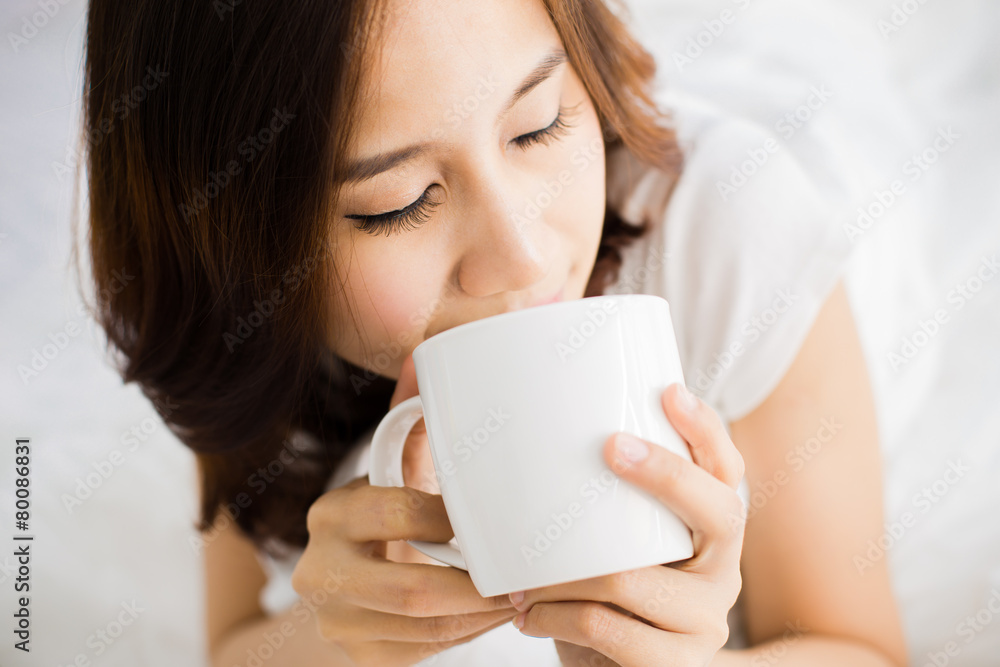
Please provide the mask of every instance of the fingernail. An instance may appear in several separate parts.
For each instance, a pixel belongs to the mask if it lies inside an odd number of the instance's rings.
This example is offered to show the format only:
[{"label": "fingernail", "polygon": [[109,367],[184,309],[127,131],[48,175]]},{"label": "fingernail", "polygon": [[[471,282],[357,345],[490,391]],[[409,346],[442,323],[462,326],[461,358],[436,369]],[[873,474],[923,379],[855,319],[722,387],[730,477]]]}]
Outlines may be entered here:
[{"label": "fingernail", "polygon": [[509,594],[510,602],[516,607],[523,602],[524,598],[524,591],[517,591]]},{"label": "fingernail", "polygon": [[682,409],[688,412],[693,412],[697,405],[697,399],[684,384],[680,384],[678,394],[678,403]]},{"label": "fingernail", "polygon": [[630,463],[636,463],[645,459],[648,455],[649,451],[647,446],[643,441],[625,433],[621,433],[616,436],[615,444],[616,450],[620,457]]},{"label": "fingernail", "polygon": [[526,613],[528,612],[522,612],[516,616],[513,620],[513,624],[516,628],[520,630],[523,626],[525,621]]}]

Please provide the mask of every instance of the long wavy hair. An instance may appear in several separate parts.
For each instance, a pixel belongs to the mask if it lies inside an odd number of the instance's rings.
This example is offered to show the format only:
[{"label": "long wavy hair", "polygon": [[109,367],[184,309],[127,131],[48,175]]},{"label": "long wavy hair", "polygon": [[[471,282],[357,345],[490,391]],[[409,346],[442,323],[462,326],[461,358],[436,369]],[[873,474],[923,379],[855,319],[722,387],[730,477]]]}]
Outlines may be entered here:
[{"label": "long wavy hair", "polygon": [[[177,438],[196,453],[200,475],[200,532],[210,531],[220,511],[227,512],[258,548],[276,557],[307,544],[306,514],[356,440],[385,415],[396,382],[334,356],[325,345],[333,255],[325,246],[349,139],[363,108],[357,103],[372,30],[386,9],[379,0],[213,0],[91,0],[87,15],[83,91],[83,137],[89,199],[88,238],[94,316],[107,335],[109,351],[124,381],[137,383]],[[598,111],[607,153],[622,143],[643,162],[677,176],[683,159],[666,115],[652,101],[655,61],[626,28],[627,8],[595,0],[543,0],[564,47]],[[618,277],[622,249],[649,230],[650,223],[627,224],[609,207],[586,296],[598,295]]]}]

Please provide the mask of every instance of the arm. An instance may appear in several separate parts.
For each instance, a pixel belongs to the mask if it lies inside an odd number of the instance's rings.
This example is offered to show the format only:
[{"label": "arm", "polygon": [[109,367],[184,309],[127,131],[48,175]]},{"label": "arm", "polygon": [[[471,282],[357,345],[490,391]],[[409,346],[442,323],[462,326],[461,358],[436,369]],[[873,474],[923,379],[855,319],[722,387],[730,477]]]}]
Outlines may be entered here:
[{"label": "arm", "polygon": [[274,667],[354,667],[354,663],[334,645],[323,640],[315,629],[316,621],[306,607],[297,605],[274,616],[263,615],[252,618],[229,630],[211,654],[211,666],[218,667],[247,664],[249,659],[248,651],[254,653],[262,663]]},{"label": "arm", "polygon": [[229,521],[222,530],[218,519],[210,539],[206,539],[204,552],[206,603],[206,640],[211,666],[217,667],[247,664],[249,650],[262,658],[273,645],[278,645],[270,659],[260,661],[270,667],[333,667],[353,665],[336,646],[324,641],[319,635],[315,616],[302,601],[280,614],[269,616],[259,606],[259,594],[266,581],[266,575],[257,560],[253,544]]},{"label": "arm", "polygon": [[783,665],[877,666],[906,665],[907,653],[885,556],[874,563],[858,565],[855,556],[865,558],[869,540],[877,542],[883,531],[882,476],[876,417],[867,369],[842,281],[832,292],[787,374],[768,398],[752,412],[729,426],[732,439],[744,458],[751,497],[741,562],[749,650],[719,652],[712,666],[774,664],[779,656]]}]

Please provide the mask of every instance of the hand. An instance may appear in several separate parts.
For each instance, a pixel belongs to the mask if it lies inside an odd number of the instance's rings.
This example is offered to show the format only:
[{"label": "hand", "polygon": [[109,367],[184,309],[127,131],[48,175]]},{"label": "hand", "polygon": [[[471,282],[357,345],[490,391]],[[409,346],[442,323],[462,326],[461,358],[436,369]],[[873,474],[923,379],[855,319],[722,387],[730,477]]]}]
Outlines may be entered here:
[{"label": "hand", "polygon": [[[512,619],[517,613],[506,594],[484,599],[475,588],[468,573],[456,568],[409,562],[394,562],[387,559],[387,541],[412,539],[447,543],[454,535],[441,497],[412,487],[390,488],[370,486],[367,476],[358,478],[321,496],[311,506],[306,519],[310,539],[292,575],[292,587],[305,599],[326,601],[317,607],[317,630],[324,639],[338,646],[356,665],[386,667],[411,665],[452,646],[468,641]],[[416,381],[411,358],[407,357],[389,407],[416,393]],[[405,448],[410,451],[425,449],[418,440],[427,436],[423,428],[413,428]]]},{"label": "hand", "polygon": [[743,585],[739,569],[746,513],[736,489],[744,473],[744,463],[717,414],[695,396],[690,412],[682,406],[682,386],[674,383],[660,397],[669,420],[689,445],[694,463],[652,443],[646,443],[649,457],[631,464],[615,448],[619,433],[608,439],[603,452],[605,461],[619,477],[648,491],[675,512],[692,530],[695,555],[685,561],[525,591],[523,600],[515,604],[523,616],[522,634],[554,638],[563,665],[646,667],[650,665],[707,665],[728,639],[727,616]]}]

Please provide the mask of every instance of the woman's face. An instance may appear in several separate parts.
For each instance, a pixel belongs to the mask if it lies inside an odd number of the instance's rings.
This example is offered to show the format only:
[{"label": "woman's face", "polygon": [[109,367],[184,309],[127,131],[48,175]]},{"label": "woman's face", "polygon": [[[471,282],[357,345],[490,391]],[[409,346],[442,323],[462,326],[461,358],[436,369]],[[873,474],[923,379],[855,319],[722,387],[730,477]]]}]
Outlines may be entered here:
[{"label": "woman's face", "polygon": [[[549,301],[558,294],[564,301],[583,297],[601,237],[605,203],[605,163],[602,133],[591,98],[563,53],[562,43],[542,3],[535,0],[389,0],[392,13],[380,42],[381,53],[365,80],[366,94],[361,123],[347,158],[358,167],[358,179],[344,183],[332,230],[338,283],[331,288],[332,350],[344,359],[396,380],[403,360],[421,341],[456,325]],[[416,208],[393,222],[378,217]]]}]

